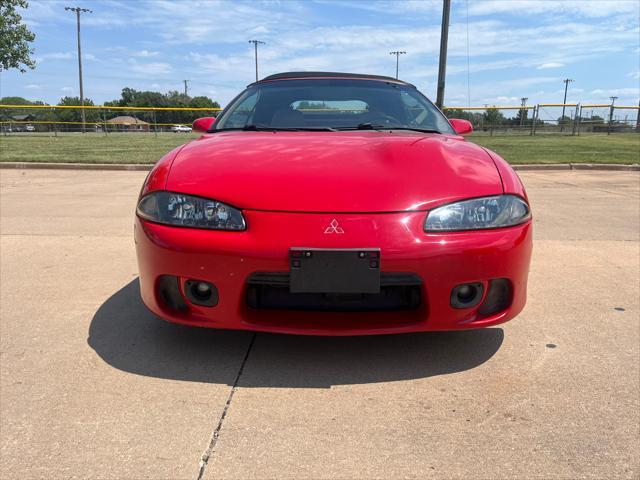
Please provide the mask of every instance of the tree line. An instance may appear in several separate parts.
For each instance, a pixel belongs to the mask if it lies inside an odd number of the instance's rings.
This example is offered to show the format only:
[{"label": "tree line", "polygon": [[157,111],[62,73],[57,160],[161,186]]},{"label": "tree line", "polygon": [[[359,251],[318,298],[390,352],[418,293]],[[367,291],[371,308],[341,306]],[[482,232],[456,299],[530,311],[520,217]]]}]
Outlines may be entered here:
[{"label": "tree line", "polygon": [[[529,116],[529,110],[525,109],[519,110],[515,116],[510,118],[506,117],[502,112],[496,109],[491,109],[480,112],[467,111],[459,109],[448,109],[444,112],[448,118],[455,118],[464,119],[470,121],[475,129],[487,130],[493,127],[506,127],[510,126],[517,127],[521,126],[532,127],[534,119]],[[579,120],[593,124],[605,124],[605,119],[599,116],[595,115],[588,117],[583,117]],[[557,118],[555,122],[559,125],[571,125],[575,119],[566,115]],[[543,125],[545,121],[539,118],[535,120],[537,126]]]},{"label": "tree line", "polygon": [[[192,97],[176,91],[171,91],[164,93],[149,91],[140,91],[127,87],[122,90],[120,98],[104,103],[105,109],[85,109],[85,122],[100,123],[118,116],[131,116],[150,123],[187,124],[201,116],[216,116],[218,112],[194,111],[131,111],[115,109],[111,110],[107,107],[127,107],[220,108],[219,103],[206,96],[198,96]],[[27,121],[54,122],[82,122],[81,109],[50,109],[14,108],[14,109],[0,109],[0,120],[4,122],[19,121],[26,117]],[[21,97],[0,97],[0,104],[23,105],[36,105],[49,106],[44,101],[31,101]],[[81,106],[80,97],[64,96],[57,105],[64,106]],[[95,106],[94,102],[89,98],[84,98],[84,106]],[[75,130],[77,126],[71,125],[68,129]]]}]

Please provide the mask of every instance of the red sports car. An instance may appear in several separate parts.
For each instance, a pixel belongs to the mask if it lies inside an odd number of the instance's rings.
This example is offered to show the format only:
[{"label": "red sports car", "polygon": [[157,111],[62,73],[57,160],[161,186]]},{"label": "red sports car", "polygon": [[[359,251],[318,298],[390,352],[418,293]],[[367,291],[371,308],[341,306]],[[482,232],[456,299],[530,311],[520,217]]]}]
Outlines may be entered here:
[{"label": "red sports car", "polygon": [[142,299],[151,311],[172,322],[205,327],[321,335],[352,335],[477,328],[507,322],[524,308],[532,242],[531,213],[524,187],[510,166],[499,156],[460,137],[473,129],[466,120],[449,120],[412,85],[389,77],[336,73],[300,72],[273,75],[248,86],[216,118],[200,118],[192,126],[204,135],[168,153],[155,166],[144,183],[137,208],[135,233]]}]

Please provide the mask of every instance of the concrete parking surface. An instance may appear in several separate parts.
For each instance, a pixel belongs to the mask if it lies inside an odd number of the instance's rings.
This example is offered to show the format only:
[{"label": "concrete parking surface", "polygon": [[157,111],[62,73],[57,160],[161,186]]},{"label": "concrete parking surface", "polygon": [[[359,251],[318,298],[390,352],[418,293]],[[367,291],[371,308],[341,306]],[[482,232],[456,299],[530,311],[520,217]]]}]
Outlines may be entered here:
[{"label": "concrete parking surface", "polygon": [[163,323],[147,312],[139,300],[131,218],[145,172],[1,170],[1,305],[1,437],[0,478],[151,478],[155,479],[298,478],[638,478],[640,474],[640,308],[640,175],[632,172],[522,172],[535,214],[535,240],[528,306],[518,318],[497,328],[465,332],[348,338],[321,338],[188,329]]}]

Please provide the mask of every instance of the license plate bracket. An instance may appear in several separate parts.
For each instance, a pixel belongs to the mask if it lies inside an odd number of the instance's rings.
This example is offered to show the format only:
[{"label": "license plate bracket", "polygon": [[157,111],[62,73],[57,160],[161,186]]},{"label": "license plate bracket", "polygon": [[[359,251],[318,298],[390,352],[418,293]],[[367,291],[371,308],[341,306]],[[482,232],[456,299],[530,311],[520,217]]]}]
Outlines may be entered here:
[{"label": "license plate bracket", "polygon": [[381,257],[379,248],[331,249],[325,249],[296,247],[290,249],[290,293],[323,293],[352,294],[365,293],[376,294],[380,292],[380,269]]}]

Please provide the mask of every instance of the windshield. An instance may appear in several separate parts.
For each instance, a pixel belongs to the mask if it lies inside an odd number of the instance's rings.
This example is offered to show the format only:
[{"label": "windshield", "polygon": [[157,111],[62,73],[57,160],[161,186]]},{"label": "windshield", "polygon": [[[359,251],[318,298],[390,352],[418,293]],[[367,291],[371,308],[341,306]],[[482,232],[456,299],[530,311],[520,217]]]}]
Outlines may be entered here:
[{"label": "windshield", "polygon": [[454,133],[443,114],[413,86],[373,80],[351,79],[301,79],[259,83],[251,86],[241,94],[228,106],[215,123],[212,132],[230,129],[258,130],[262,129],[303,130],[397,129],[406,129],[444,133]]}]

